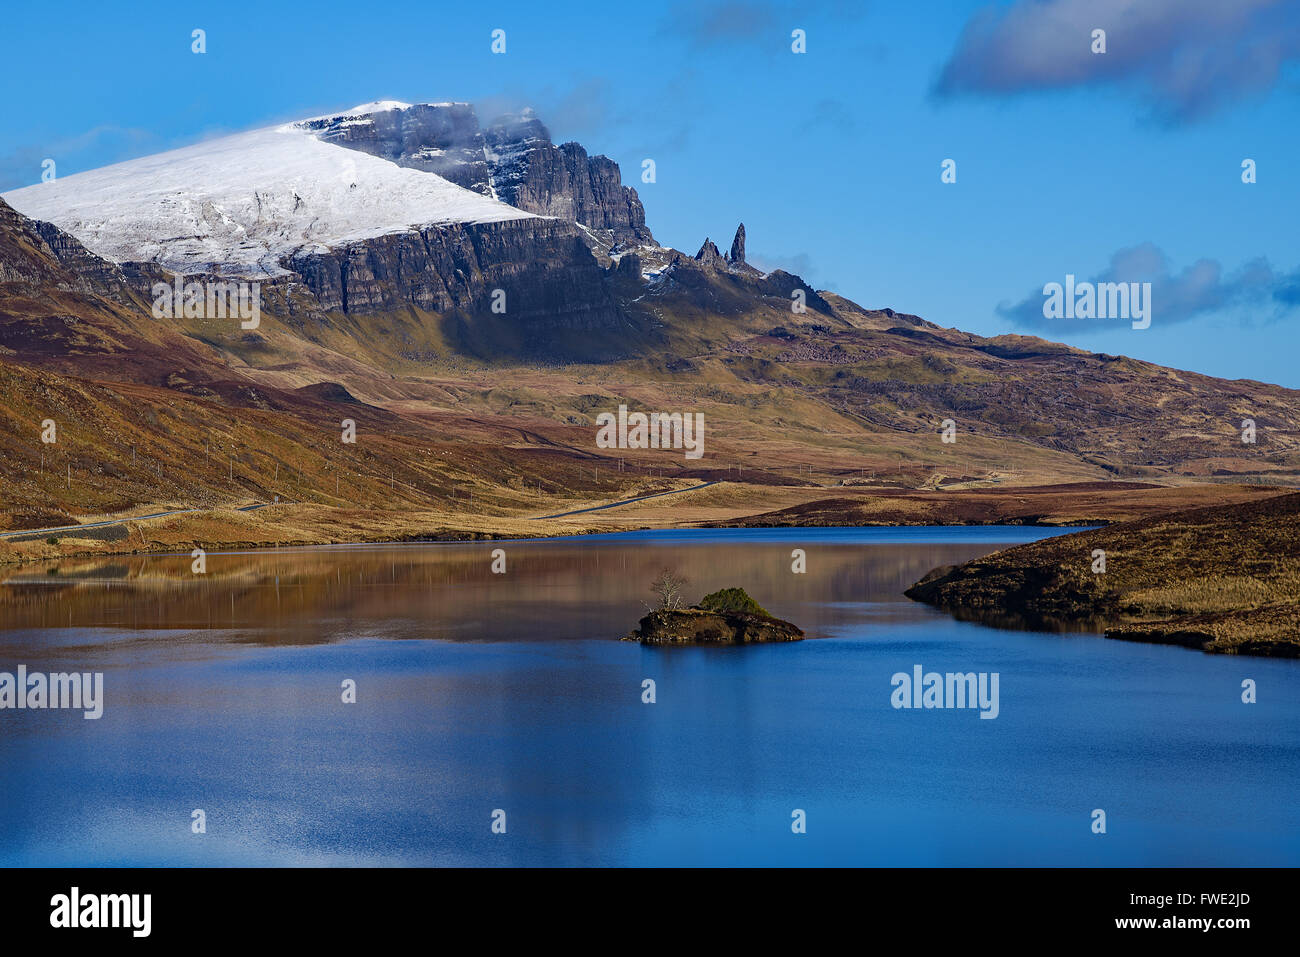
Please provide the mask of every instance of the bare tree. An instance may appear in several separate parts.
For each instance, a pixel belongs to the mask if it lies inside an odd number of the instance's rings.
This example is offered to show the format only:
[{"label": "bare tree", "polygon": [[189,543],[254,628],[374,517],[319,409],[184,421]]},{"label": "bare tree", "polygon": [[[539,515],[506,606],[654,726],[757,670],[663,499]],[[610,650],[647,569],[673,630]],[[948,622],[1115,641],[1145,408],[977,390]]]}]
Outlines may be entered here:
[{"label": "bare tree", "polygon": [[650,589],[659,600],[658,608],[662,610],[673,610],[682,607],[683,601],[682,592],[684,587],[687,583],[687,579],[678,575],[672,570],[665,568],[652,583]]}]

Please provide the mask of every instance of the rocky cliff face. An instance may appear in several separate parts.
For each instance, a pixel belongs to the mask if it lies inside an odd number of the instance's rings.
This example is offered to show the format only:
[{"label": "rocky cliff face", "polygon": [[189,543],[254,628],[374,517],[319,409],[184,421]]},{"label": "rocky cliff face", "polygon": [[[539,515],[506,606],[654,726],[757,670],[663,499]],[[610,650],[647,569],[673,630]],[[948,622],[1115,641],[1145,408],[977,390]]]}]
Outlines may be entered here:
[{"label": "rocky cliff face", "polygon": [[830,303],[796,275],[780,270],[765,274],[744,262],[744,224],[738,230],[729,255],[724,255],[713,241],[707,238],[693,258],[671,250],[668,264],[654,278],[646,295],[648,299],[660,301],[672,299],[681,300],[714,315],[724,316],[741,315],[752,309],[758,299],[786,310],[790,310],[795,300],[794,292],[800,291],[805,309],[803,313],[791,313],[791,321],[809,321],[819,317],[832,318],[836,315]]},{"label": "rocky cliff face", "polygon": [[742,221],[738,227],[734,237],[729,256],[727,257],[729,262],[733,264],[741,264],[745,263],[745,246],[746,234],[744,225]]},{"label": "rocky cliff face", "polygon": [[[601,267],[585,244],[579,228],[572,223],[550,218],[441,226],[370,239],[294,258],[289,263],[324,310],[364,315],[379,314],[412,306],[465,320],[504,323],[532,342],[531,348],[550,354],[545,333],[582,331],[608,334],[613,353],[619,354],[618,333],[630,331],[630,320],[615,295],[626,278]],[[599,337],[590,340],[596,349]]]},{"label": "rocky cliff face", "polygon": [[720,269],[725,269],[727,265],[726,261],[715,244],[707,237],[695,256],[694,260],[704,266]]},{"label": "rocky cliff face", "polygon": [[433,173],[464,187],[491,196],[492,170],[484,149],[485,144],[474,107],[466,103],[440,104],[420,104],[362,115],[343,115],[304,121],[301,126],[316,133],[323,141],[361,151],[407,167]]},{"label": "rocky cliff face", "polygon": [[[272,245],[277,272],[261,280],[262,313],[319,346],[338,331],[364,339],[377,324],[410,347],[397,352],[406,359],[458,349],[484,359],[531,354],[550,360],[622,359],[666,338],[670,319],[707,326],[714,317],[741,317],[758,310],[789,310],[792,290],[804,287],[810,310],[830,312],[826,303],[796,278],[783,273],[762,274],[745,263],[745,230],[741,225],[726,255],[709,241],[695,259],[655,245],[636,192],[622,185],[617,164],[574,143],[554,145],[546,128],[531,112],[505,117],[482,129],[472,106],[454,103],[414,105],[380,101],[338,115],[301,121],[269,145],[249,133],[248,148],[306,164],[305,168],[355,177],[372,188],[395,164],[429,173],[500,201],[486,202],[440,183],[454,217],[415,219],[406,190],[420,177],[405,170],[389,196],[400,199],[386,216],[392,231],[372,234],[340,226],[328,240],[313,241],[287,213],[281,233],[292,241]],[[155,261],[102,259],[66,230],[30,219],[5,206],[16,246],[10,255],[0,255],[0,281],[29,278],[33,289],[60,287],[95,293],[146,317],[153,282],[173,280]],[[293,196],[295,212],[303,201],[276,163],[248,161],[265,190],[252,190],[261,210],[267,194]],[[184,271],[191,282],[241,274],[217,262],[205,269]],[[181,167],[212,171],[202,149],[185,157]],[[512,214],[501,219],[456,205],[465,201]],[[125,209],[132,191],[113,180]],[[312,149],[293,150],[292,132]],[[339,148],[320,154],[316,138]],[[351,167],[364,167],[373,175],[367,181]],[[400,335],[392,331],[407,322],[414,323]],[[348,159],[350,149],[369,155]],[[322,216],[334,207],[321,200]],[[242,196],[242,179],[231,195]]]},{"label": "rocky cliff face", "polygon": [[[531,111],[502,118],[482,129],[473,106],[463,103],[409,105],[309,120],[300,124],[325,141],[386,159],[399,165],[434,173],[463,187],[548,218],[430,226],[294,255],[283,264],[297,274],[325,312],[373,315],[411,306],[459,319],[490,316],[523,330],[627,330],[635,321],[620,302],[639,296],[640,260],[631,255],[618,267],[591,254],[619,243],[631,246],[654,243],[635,190],[622,186],[618,165],[604,156],[590,156],[578,143],[552,144],[549,131]],[[493,310],[495,290],[504,292],[504,312]],[[264,293],[275,296],[274,283]]]},{"label": "rocky cliff face", "polygon": [[568,219],[595,229],[608,231],[616,242],[654,244],[653,236],[645,223],[645,213],[635,189],[622,186],[619,166],[605,156],[590,156],[580,144],[571,142],[556,146],[551,143],[549,132],[530,112],[519,116],[500,119],[487,130],[487,141],[495,161],[493,181],[499,199],[529,212]]},{"label": "rocky cliff face", "polygon": [[654,240],[645,223],[645,212],[635,190],[622,185],[619,166],[606,156],[590,156],[579,143],[553,144],[548,130],[532,112],[502,117],[483,129],[471,104],[447,103],[397,107],[363,115],[350,114],[304,121],[302,125],[326,141],[387,159],[399,165],[432,172],[459,185],[493,197],[525,211],[565,219],[609,234],[613,242],[653,244]]},{"label": "rocky cliff face", "polygon": [[745,224],[740,223],[735,234],[730,251],[725,258],[728,265],[732,271],[746,274],[757,277],[761,275],[760,271],[747,263],[745,250],[746,238]]},{"label": "rocky cliff face", "polygon": [[118,302],[127,302],[127,286],[147,286],[150,281],[162,277],[159,272],[143,263],[139,268],[124,269],[120,266],[92,253],[77,239],[50,223],[36,221],[32,224],[60,264],[73,276],[78,289],[103,295]]},{"label": "rocky cliff face", "polygon": [[151,264],[116,264],[91,253],[81,242],[54,225],[28,218],[0,199],[0,358],[19,357],[24,364],[107,379],[160,382],[173,373],[182,373],[189,381],[234,377],[212,350],[154,320],[150,313],[150,285],[168,277]]},{"label": "rocky cliff face", "polygon": [[126,292],[125,278],[117,265],[91,253],[75,238],[51,224],[31,219],[19,213],[0,198],[0,283],[45,284],[83,293],[92,293],[118,298]]}]

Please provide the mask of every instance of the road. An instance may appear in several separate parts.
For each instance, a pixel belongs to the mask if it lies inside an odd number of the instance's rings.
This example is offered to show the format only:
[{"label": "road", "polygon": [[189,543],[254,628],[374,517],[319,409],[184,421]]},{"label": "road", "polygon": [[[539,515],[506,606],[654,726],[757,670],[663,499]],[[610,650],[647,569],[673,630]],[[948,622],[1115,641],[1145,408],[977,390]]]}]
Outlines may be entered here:
[{"label": "road", "polygon": [[545,520],[587,513],[609,509],[653,498],[696,491],[717,484],[724,480],[713,480],[702,484],[685,489],[673,490],[650,494],[597,506],[537,517],[531,520]]},{"label": "road", "polygon": [[[209,510],[207,509],[192,508],[167,511],[100,522],[49,528],[17,530],[0,534],[0,539],[43,535],[120,525],[130,521],[137,521],[182,514],[189,514]],[[247,512],[266,507],[273,503],[262,503],[236,508],[237,511]]]},{"label": "road", "polygon": [[[172,510],[100,522],[48,528],[17,530],[0,534],[0,539],[47,535],[114,526],[130,522],[207,511],[207,509],[192,508]],[[723,480],[713,480],[693,487],[649,494],[592,507],[537,517],[531,520],[545,520],[605,510],[654,498],[696,491],[717,484]],[[246,512],[260,509],[274,503],[262,503],[241,507],[235,510]]]}]

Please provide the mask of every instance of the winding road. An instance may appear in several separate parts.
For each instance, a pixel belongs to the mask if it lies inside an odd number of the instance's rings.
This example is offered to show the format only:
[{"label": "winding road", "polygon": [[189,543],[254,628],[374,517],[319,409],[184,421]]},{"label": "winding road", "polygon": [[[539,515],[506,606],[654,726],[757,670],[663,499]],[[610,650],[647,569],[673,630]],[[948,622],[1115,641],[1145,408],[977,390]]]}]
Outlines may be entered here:
[{"label": "winding road", "polygon": [[[99,522],[56,527],[18,530],[0,533],[0,539],[34,537],[116,526],[132,521],[139,521],[176,515],[197,513],[208,509],[191,508],[171,510]],[[533,517],[534,521],[565,517],[610,509],[654,498],[691,492],[718,484],[723,480],[714,480],[692,487],[649,494],[596,506],[543,516]],[[261,503],[237,508],[240,512],[252,512],[275,503]]]},{"label": "winding road", "polygon": [[653,498],[696,491],[719,483],[724,480],[719,479],[688,488],[649,494],[597,506],[532,518],[532,520],[545,520],[587,513],[609,509]]},{"label": "winding road", "polygon": [[[39,529],[26,529],[0,533],[0,539],[6,539],[50,534],[116,526],[131,521],[137,521],[182,514],[189,514],[208,510],[209,509],[193,508],[189,509],[179,509],[100,522]],[[263,508],[274,503],[261,503],[237,508],[236,511],[249,512]]]}]

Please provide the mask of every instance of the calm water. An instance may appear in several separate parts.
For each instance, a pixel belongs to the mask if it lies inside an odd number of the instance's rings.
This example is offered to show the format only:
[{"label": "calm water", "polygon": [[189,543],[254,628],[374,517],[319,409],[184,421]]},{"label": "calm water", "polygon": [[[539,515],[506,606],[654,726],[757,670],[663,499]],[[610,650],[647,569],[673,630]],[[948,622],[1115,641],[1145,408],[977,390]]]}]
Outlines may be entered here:
[{"label": "calm water", "polygon": [[[0,711],[0,865],[430,864],[1289,865],[1300,863],[1300,662],[1227,657],[1071,635],[1000,631],[962,622],[903,598],[900,591],[929,570],[1053,532],[1031,529],[941,528],[651,533],[529,543],[332,548],[208,556],[207,575],[193,576],[188,556],[126,558],[9,571],[0,587],[0,671],[103,671],[105,716],[94,722],[68,711]],[[687,576],[689,597],[740,584],[774,613],[804,626],[811,640],[767,647],[654,649],[615,640],[636,624],[652,578],[666,566]],[[998,672],[1000,716],[982,721],[975,710],[894,710],[890,677],[920,664],[928,671]],[[1258,682],[1258,704],[1240,703],[1242,679]],[[791,549],[807,551],[807,574],[791,574]],[[1107,834],[1090,833],[1092,809],[1107,811]],[[506,550],[506,575],[491,574],[492,548]],[[207,833],[191,834],[191,811],[206,811]],[[657,703],[642,704],[642,679],[655,680]],[[807,833],[791,833],[792,810],[806,812]],[[357,682],[356,704],[341,702],[343,680]],[[506,834],[491,833],[494,810],[506,811]]]}]

